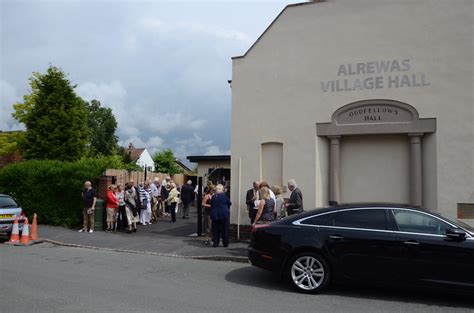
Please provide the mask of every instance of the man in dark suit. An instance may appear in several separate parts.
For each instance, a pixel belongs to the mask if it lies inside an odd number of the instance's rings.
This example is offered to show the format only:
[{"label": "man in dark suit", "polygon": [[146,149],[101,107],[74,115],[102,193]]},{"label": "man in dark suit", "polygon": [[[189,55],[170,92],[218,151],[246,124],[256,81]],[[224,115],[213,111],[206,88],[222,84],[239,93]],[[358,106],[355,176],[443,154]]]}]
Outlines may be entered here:
[{"label": "man in dark suit", "polygon": [[249,217],[251,221],[251,224],[253,224],[255,219],[258,208],[255,207],[255,201],[260,199],[259,198],[259,193],[258,195],[259,187],[259,182],[254,180],[253,184],[253,188],[248,190],[246,194],[246,201],[248,213]]},{"label": "man in dark suit", "polygon": [[288,182],[288,188],[291,192],[291,194],[289,200],[285,205],[286,206],[288,215],[291,215],[303,212],[304,211],[303,206],[303,198],[301,190],[298,187],[295,180],[291,178]]},{"label": "man in dark suit", "polygon": [[182,218],[185,219],[189,218],[189,209],[190,205],[194,200],[194,189],[192,185],[192,181],[188,179],[187,184],[184,184],[181,188],[181,199],[183,203],[183,207]]}]

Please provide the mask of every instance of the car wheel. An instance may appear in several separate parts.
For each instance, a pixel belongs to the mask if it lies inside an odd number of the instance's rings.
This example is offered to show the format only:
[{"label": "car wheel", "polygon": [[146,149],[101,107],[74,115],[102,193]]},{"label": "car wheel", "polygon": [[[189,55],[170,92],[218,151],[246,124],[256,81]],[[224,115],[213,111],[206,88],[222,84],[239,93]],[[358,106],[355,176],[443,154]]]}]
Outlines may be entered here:
[{"label": "car wheel", "polygon": [[328,265],[324,258],[317,254],[312,252],[303,252],[305,253],[300,253],[291,258],[288,264],[287,275],[288,279],[296,290],[303,293],[309,293],[313,294],[318,293],[325,289],[329,283],[331,275],[329,266]]}]

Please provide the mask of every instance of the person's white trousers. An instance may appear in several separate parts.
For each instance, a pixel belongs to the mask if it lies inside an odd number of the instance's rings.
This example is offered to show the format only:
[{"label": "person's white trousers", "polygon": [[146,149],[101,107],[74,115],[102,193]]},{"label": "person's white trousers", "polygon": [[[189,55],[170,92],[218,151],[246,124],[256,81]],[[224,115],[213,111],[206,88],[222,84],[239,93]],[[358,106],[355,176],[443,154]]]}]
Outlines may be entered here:
[{"label": "person's white trousers", "polygon": [[141,210],[140,218],[140,222],[141,224],[150,223],[151,219],[151,204],[149,203],[148,202],[147,207],[145,210]]}]

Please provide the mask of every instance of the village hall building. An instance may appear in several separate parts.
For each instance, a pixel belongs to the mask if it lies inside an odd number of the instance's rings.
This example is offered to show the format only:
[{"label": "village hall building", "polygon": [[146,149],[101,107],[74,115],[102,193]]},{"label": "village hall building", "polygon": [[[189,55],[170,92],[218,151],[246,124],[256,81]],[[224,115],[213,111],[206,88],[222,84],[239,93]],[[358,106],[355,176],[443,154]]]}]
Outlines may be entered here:
[{"label": "village hall building", "polygon": [[276,18],[244,55],[232,58],[232,101],[231,192],[232,201],[231,222],[233,226],[250,224],[244,197],[254,180],[266,180],[272,185],[286,186],[288,180],[294,178],[302,191],[305,211],[334,203],[365,202],[385,202],[404,203],[422,207],[474,225],[474,145],[473,0],[447,0],[327,0],[288,5]]}]

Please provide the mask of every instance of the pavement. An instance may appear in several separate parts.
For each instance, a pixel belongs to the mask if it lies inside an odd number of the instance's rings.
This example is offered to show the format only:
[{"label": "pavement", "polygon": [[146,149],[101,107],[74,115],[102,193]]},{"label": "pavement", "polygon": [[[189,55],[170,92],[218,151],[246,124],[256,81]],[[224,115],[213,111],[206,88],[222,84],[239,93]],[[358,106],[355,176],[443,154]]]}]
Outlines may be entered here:
[{"label": "pavement", "polygon": [[144,226],[139,224],[137,233],[128,234],[124,232],[116,232],[94,231],[92,234],[88,233],[80,233],[75,229],[69,229],[57,226],[39,225],[39,237],[43,240],[51,243],[70,246],[99,249],[103,249],[126,252],[141,253],[188,258],[216,260],[240,262],[247,262],[247,250],[248,242],[231,241],[227,248],[222,247],[222,242],[218,248],[204,245],[205,237],[197,237],[197,215],[196,208],[192,207],[190,211],[190,219],[182,219],[178,214],[176,223],[171,223],[169,217],[162,218],[155,224]]}]

